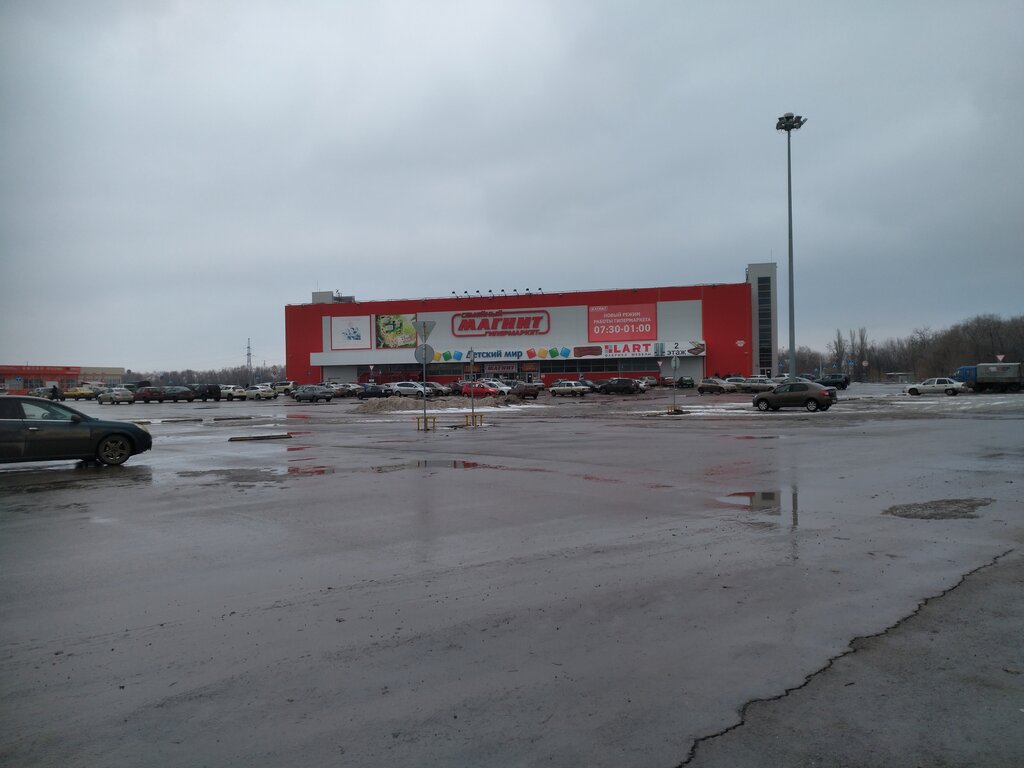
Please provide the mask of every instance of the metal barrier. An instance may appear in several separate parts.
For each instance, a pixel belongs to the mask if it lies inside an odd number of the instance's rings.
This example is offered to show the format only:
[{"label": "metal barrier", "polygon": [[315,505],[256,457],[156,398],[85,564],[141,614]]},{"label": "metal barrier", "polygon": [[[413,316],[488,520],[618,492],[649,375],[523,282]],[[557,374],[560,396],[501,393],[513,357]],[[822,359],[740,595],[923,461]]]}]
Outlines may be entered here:
[{"label": "metal barrier", "polygon": [[436,431],[436,416],[428,416],[418,415],[416,417],[417,427],[417,431],[427,431],[432,430]]},{"label": "metal barrier", "polygon": [[464,415],[465,421],[465,425],[474,427],[483,426],[483,414],[476,414],[468,413]]}]

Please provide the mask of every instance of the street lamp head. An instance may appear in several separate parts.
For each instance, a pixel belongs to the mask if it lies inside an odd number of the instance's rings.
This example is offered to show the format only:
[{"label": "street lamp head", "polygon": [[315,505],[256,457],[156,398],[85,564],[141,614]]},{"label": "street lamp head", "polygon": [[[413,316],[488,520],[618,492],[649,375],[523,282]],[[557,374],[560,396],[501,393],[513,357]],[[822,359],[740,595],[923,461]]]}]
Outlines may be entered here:
[{"label": "street lamp head", "polygon": [[778,130],[789,132],[799,129],[807,121],[804,117],[790,113],[785,113],[783,116],[778,118],[776,128]]}]

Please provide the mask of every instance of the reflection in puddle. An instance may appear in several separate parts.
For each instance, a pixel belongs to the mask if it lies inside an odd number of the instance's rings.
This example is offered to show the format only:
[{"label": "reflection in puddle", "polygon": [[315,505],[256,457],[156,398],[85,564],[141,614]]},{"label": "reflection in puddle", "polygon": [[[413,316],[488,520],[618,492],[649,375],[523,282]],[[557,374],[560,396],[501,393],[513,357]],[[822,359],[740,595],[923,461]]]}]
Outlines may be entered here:
[{"label": "reflection in puddle", "polygon": [[743,492],[737,492],[716,499],[727,504],[744,507],[752,511],[760,511],[777,515],[781,514],[780,500],[781,491],[747,491]]},{"label": "reflection in puddle", "polygon": [[153,484],[153,472],[150,466],[139,464],[106,466],[93,462],[79,462],[72,465],[65,461],[51,465],[38,463],[27,467],[15,466],[0,473],[0,495],[71,490],[75,491],[126,487]]},{"label": "reflection in puddle", "polygon": [[780,516],[785,512],[791,513],[792,520],[791,525],[795,528],[798,524],[799,505],[797,488],[793,486],[787,496],[782,490],[764,491],[751,491],[735,492],[722,497],[717,497],[716,501],[732,506],[742,508],[750,511],[773,516]]}]

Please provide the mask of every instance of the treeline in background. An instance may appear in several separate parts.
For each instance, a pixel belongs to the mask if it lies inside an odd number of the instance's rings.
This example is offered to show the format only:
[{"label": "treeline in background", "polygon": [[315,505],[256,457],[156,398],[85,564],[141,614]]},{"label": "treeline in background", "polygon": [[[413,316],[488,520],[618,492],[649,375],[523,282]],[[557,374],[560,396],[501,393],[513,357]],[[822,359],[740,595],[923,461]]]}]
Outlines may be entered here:
[{"label": "treeline in background", "polygon": [[[987,314],[974,317],[943,330],[917,329],[908,337],[888,340],[880,343],[869,340],[867,328],[851,329],[845,336],[839,328],[824,353],[805,347],[797,347],[797,373],[813,372],[846,372],[856,381],[886,381],[887,374],[904,373],[917,380],[935,376],[948,376],[960,366],[997,361],[1000,354],[1005,362],[1024,362],[1024,315],[1007,318]],[[780,352],[780,363],[788,359],[788,350]]]}]

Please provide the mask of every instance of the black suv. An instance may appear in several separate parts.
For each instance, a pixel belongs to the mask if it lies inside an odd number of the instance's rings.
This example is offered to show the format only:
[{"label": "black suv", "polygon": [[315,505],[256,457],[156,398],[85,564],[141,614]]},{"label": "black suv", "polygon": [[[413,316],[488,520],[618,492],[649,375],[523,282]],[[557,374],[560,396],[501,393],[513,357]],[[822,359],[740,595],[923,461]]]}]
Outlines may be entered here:
[{"label": "black suv", "polygon": [[531,398],[535,400],[538,398],[538,394],[544,389],[543,385],[539,383],[530,383],[521,381],[517,381],[512,384],[512,389],[509,394],[519,397],[521,399]]},{"label": "black suv", "polygon": [[825,386],[830,386],[845,390],[850,385],[850,378],[847,374],[835,373],[831,373],[815,380],[819,383]]},{"label": "black suv", "polygon": [[629,394],[636,393],[640,387],[634,379],[626,378],[614,378],[599,382],[598,391],[604,394],[620,393],[621,394]]},{"label": "black suv", "polygon": [[221,390],[219,385],[215,384],[191,384],[187,387],[195,393],[195,399],[200,399],[205,403],[209,398],[219,402],[221,399]]}]

